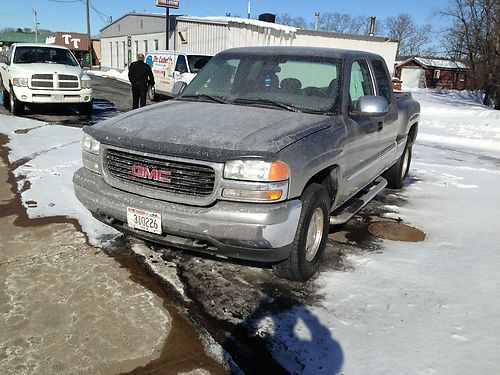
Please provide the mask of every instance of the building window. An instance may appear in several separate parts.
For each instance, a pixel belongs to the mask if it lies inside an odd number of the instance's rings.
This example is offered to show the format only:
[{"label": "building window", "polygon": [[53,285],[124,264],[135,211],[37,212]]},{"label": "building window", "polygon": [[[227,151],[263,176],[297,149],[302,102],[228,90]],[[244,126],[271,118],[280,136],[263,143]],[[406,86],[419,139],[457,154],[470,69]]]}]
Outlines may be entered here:
[{"label": "building window", "polygon": [[141,18],[140,25],[141,30],[143,27],[143,21]]},{"label": "building window", "polygon": [[115,42],[116,52],[116,67],[119,67],[119,51],[118,42]]},{"label": "building window", "polygon": [[435,79],[439,79],[440,77],[440,72],[442,72],[438,69],[436,69],[435,71],[434,69],[433,78]]},{"label": "building window", "polygon": [[146,40],[144,40],[144,53],[147,53],[148,51],[148,41]]},{"label": "building window", "polygon": [[110,67],[114,66],[113,65],[113,53],[112,42],[108,43],[110,44]]},{"label": "building window", "polygon": [[122,43],[123,53],[123,57],[124,61],[123,62],[124,68],[127,67],[126,56],[126,44],[124,40]]},{"label": "building window", "polygon": [[135,54],[136,58],[139,53],[139,42],[137,41],[135,41]]},{"label": "building window", "polygon": [[154,41],[155,50],[159,50],[159,41],[160,40],[156,39]]}]

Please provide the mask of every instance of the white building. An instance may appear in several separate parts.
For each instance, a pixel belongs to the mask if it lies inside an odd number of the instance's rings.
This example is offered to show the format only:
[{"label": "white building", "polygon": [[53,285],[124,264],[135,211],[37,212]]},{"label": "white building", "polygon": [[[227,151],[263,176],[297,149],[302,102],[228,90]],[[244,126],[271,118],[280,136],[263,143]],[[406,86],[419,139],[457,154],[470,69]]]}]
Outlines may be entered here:
[{"label": "white building", "polygon": [[[251,19],[230,17],[206,17],[172,16],[171,29],[170,48],[185,52],[215,54],[228,48],[248,46],[276,46],[280,45],[311,46],[360,50],[376,53],[384,57],[391,74],[394,66],[398,41],[393,41],[386,38],[304,30],[293,27]],[[101,62],[103,67],[123,68],[136,58],[137,52],[144,52],[165,49],[165,14],[147,14],[129,13],[101,30],[101,43],[102,49]]]}]

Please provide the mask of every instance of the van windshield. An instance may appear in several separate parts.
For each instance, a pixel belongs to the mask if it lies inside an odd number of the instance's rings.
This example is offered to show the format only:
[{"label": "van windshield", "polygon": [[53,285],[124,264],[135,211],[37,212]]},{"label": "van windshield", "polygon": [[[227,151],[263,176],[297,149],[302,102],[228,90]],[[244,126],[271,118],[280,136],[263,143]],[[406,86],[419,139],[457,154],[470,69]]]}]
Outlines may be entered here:
[{"label": "van windshield", "polygon": [[198,73],[207,63],[212,57],[211,56],[195,55],[188,55],[187,57],[190,70],[191,73]]},{"label": "van windshield", "polygon": [[271,107],[312,113],[337,113],[340,104],[339,81],[342,60],[331,58],[312,56],[282,55],[278,56],[222,53],[218,55],[208,62],[204,69],[197,75],[179,99],[183,100],[210,100],[239,105]]},{"label": "van windshield", "polygon": [[78,63],[70,51],[65,49],[46,47],[44,46],[36,47],[21,46],[16,48],[13,62],[17,64],[41,63],[64,64],[62,65],[78,66]]}]

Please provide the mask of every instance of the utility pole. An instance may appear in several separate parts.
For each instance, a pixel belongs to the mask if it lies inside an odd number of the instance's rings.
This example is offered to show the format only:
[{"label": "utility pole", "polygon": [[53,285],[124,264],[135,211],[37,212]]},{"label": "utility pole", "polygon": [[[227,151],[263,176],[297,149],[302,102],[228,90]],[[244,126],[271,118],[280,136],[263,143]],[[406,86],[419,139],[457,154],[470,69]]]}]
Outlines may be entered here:
[{"label": "utility pole", "polygon": [[248,0],[248,19],[252,18],[251,17],[251,0]]},{"label": "utility pole", "polygon": [[314,17],[315,15],[315,31],[319,30],[318,29],[319,20],[320,14],[319,12],[315,12]]},{"label": "utility pole", "polygon": [[90,69],[92,69],[93,62],[92,49],[91,33],[90,22],[90,0],[87,0],[86,3],[87,26],[87,29],[88,45]]},{"label": "utility pole", "polygon": [[35,21],[35,43],[38,43],[38,25],[39,25],[37,17],[37,11],[34,9],[32,9],[33,13],[34,13]]},{"label": "utility pole", "polygon": [[164,8],[166,9],[166,50],[169,50],[169,46],[170,30],[170,14],[169,7]]}]

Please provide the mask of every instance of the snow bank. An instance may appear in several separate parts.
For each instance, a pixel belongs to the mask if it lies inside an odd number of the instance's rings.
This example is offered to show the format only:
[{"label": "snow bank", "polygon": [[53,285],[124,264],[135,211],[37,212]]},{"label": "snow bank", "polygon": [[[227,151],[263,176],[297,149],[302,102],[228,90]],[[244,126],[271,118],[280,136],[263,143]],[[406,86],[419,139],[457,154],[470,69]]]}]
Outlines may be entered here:
[{"label": "snow bank", "polygon": [[128,68],[124,70],[109,69],[97,70],[88,70],[85,72],[89,75],[115,79],[126,83],[130,84],[130,82],[128,78]]}]

